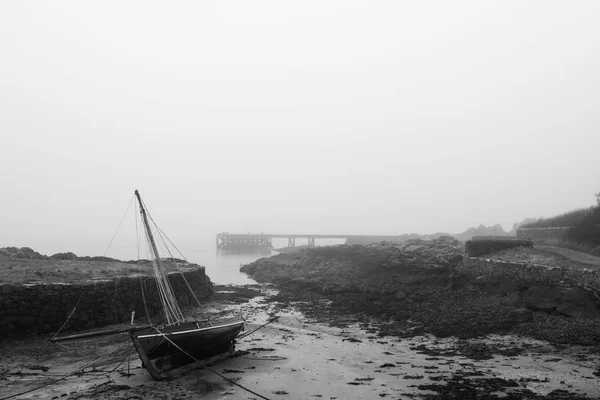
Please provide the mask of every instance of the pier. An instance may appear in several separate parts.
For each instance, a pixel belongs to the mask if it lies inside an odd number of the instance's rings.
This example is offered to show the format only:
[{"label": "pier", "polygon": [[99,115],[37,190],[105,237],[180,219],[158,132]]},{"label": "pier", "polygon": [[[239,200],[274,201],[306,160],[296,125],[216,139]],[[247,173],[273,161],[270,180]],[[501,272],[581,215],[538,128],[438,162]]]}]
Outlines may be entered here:
[{"label": "pier", "polygon": [[395,241],[398,236],[364,235],[328,234],[267,234],[263,233],[257,234],[249,233],[245,234],[224,232],[216,235],[216,243],[217,249],[224,250],[261,250],[272,249],[272,239],[288,238],[288,247],[296,247],[296,239],[307,239],[308,246],[315,246],[316,239],[342,239],[347,241],[362,242]]}]

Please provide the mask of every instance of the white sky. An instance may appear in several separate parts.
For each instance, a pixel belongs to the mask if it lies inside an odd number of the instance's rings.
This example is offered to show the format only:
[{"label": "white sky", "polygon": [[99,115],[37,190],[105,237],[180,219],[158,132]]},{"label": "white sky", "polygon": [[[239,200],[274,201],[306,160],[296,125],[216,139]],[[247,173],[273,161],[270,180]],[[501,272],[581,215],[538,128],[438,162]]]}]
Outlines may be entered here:
[{"label": "white sky", "polygon": [[460,232],[473,225],[501,223],[506,229],[526,217],[549,216],[594,203],[594,193],[600,192],[600,72],[600,1],[269,1],[200,1],[182,2],[120,1],[6,1],[0,2],[0,246],[28,246],[47,254],[70,250],[81,255],[102,255],[135,189],[139,189],[161,227],[188,252],[200,241],[213,241],[216,232],[400,234],[405,233]]}]

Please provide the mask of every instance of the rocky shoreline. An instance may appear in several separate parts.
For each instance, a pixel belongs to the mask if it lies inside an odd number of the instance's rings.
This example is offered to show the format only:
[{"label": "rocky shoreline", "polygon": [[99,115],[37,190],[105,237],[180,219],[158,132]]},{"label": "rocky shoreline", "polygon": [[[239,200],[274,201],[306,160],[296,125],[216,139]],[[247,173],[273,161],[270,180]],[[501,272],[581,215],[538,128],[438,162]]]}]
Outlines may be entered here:
[{"label": "rocky shoreline", "polygon": [[[262,259],[241,268],[262,283],[245,286],[214,286],[212,296],[201,306],[185,310],[194,318],[219,318],[241,313],[246,316],[248,337],[239,339],[235,356],[205,368],[177,374],[167,381],[153,381],[130,346],[129,338],[122,336],[59,346],[49,343],[46,338],[0,341],[0,397],[36,390],[32,395],[42,400],[96,398],[120,400],[150,398],[177,400],[197,398],[238,400],[258,398],[235,383],[271,399],[365,399],[369,398],[436,399],[587,400],[600,397],[600,319],[594,292],[578,286],[579,273],[568,275],[575,279],[564,280],[565,273],[538,277],[539,267],[526,267],[527,273],[514,273],[520,266],[505,268],[502,262],[470,267],[463,255],[463,244],[449,237],[428,241],[306,249],[299,252]],[[588,283],[595,275],[584,275]]]},{"label": "rocky shoreline", "polygon": [[[277,284],[287,296],[297,301],[304,312],[324,318],[341,312],[361,316],[365,319],[377,319],[380,325],[380,334],[405,337],[429,333],[441,337],[471,338],[493,333],[518,333],[560,344],[600,346],[600,298],[590,288],[551,282],[543,277],[509,273],[496,273],[483,276],[465,267],[463,256],[464,243],[451,238],[441,238],[430,241],[416,240],[400,244],[384,243],[366,246],[339,246],[327,248],[306,249],[294,254],[281,254],[243,266],[241,270],[260,282],[269,282]],[[319,305],[324,301],[329,302],[328,308]]]}]

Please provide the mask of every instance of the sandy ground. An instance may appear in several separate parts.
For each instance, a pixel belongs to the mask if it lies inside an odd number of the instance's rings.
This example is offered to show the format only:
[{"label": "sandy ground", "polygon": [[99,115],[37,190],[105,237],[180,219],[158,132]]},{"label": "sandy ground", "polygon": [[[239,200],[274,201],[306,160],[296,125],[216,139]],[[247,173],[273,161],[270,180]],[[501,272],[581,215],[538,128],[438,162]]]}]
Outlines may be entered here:
[{"label": "sandy ground", "polygon": [[[207,310],[214,314],[243,311],[248,319],[247,332],[264,323],[277,313],[279,319],[238,342],[236,356],[210,366],[181,373],[166,381],[155,382],[142,367],[135,351],[128,352],[131,347],[127,336],[73,343],[64,347],[48,344],[46,340],[26,340],[2,343],[0,349],[0,400],[45,384],[53,384],[14,398],[23,399],[192,399],[255,399],[259,397],[219,377],[213,371],[269,399],[372,399],[380,397],[398,399],[430,398],[449,382],[461,384],[478,392],[505,397],[507,393],[529,393],[542,396],[558,389],[567,391],[571,394],[560,398],[577,398],[575,394],[596,398],[600,397],[599,354],[590,354],[590,349],[570,347],[560,350],[542,342],[510,336],[495,336],[467,341],[470,347],[482,344],[505,350],[503,354],[484,359],[471,359],[460,348],[466,343],[453,339],[438,340],[434,337],[420,336],[408,339],[375,336],[374,330],[364,326],[332,327],[310,321],[293,308],[286,308],[263,297],[258,297],[246,302],[212,303]],[[54,381],[114,350],[118,350],[81,374],[70,376],[58,382]],[[475,398],[465,391],[465,396],[446,398]]]},{"label": "sandy ground", "polygon": [[579,268],[600,269],[600,258],[593,255],[557,246],[541,245],[536,245],[532,248],[521,247],[503,250],[484,255],[481,257],[486,258],[496,259],[514,262],[525,262],[552,267],[575,268]]},{"label": "sandy ground", "polygon": [[552,246],[536,245],[535,248],[544,251],[553,253],[567,258],[573,261],[592,267],[600,268],[600,257],[570,249],[556,246]]}]

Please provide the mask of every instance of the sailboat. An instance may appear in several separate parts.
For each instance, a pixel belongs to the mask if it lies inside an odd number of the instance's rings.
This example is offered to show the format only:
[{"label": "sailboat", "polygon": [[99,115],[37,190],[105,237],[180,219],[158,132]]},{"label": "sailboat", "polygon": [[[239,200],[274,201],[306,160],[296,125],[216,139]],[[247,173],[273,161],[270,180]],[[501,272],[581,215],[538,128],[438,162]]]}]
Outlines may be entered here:
[{"label": "sailboat", "polygon": [[159,254],[153,230],[149,221],[148,213],[137,189],[135,194],[150,252],[159,295],[166,323],[162,325],[146,325],[121,329],[106,330],[98,332],[91,332],[53,338],[52,341],[58,341],[93,337],[124,332],[129,332],[135,348],[144,366],[154,379],[160,380],[169,377],[174,371],[183,367],[206,363],[233,353],[235,340],[244,327],[244,320],[241,316],[218,320],[187,320],[182,313],[168,278],[164,263]]}]

